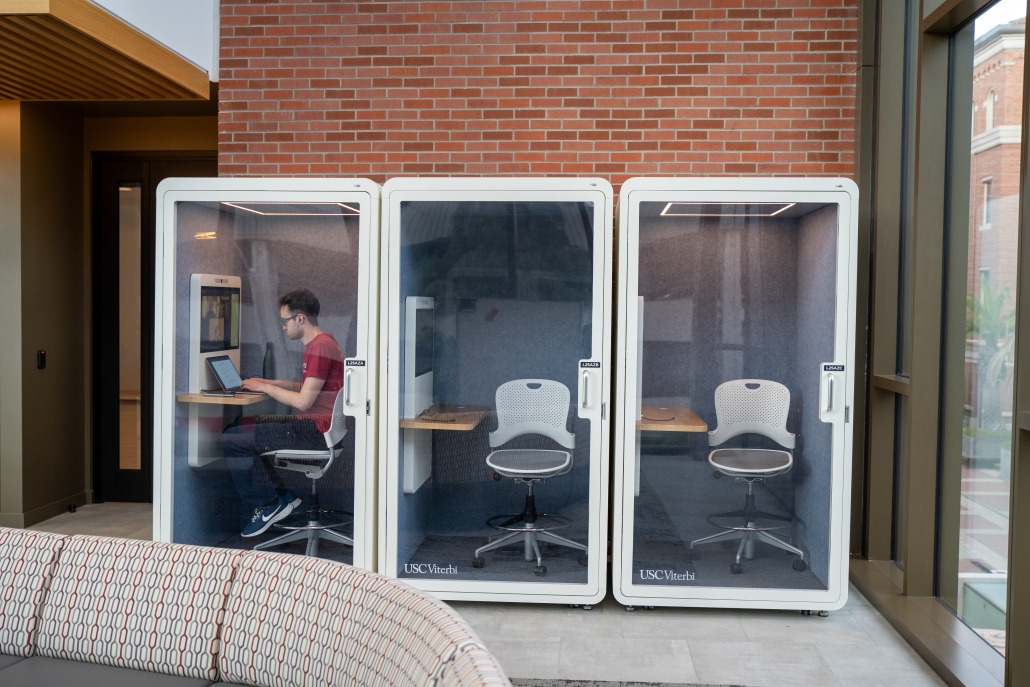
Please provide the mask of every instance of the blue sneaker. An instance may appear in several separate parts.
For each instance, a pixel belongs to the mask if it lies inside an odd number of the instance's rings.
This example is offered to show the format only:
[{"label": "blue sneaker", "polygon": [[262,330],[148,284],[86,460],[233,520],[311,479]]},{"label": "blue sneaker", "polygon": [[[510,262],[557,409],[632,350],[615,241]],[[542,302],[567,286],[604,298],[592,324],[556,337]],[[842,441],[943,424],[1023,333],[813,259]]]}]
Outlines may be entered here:
[{"label": "blue sneaker", "polygon": [[241,533],[243,537],[251,537],[261,534],[270,528],[273,524],[286,517],[301,504],[301,500],[295,497],[291,492],[281,497],[274,503],[268,506],[256,508],[250,521],[243,529]]}]

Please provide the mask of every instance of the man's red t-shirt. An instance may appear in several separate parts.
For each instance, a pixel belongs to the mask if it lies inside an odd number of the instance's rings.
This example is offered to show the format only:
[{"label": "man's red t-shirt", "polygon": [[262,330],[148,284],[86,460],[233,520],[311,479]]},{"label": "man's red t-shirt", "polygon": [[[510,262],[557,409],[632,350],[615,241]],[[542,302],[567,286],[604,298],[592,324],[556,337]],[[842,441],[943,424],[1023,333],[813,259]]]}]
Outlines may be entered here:
[{"label": "man's red t-shirt", "polygon": [[344,353],[334,337],[329,333],[321,332],[306,345],[303,358],[303,368],[301,384],[309,377],[323,379],[324,383],[318,397],[312,407],[297,417],[311,417],[320,431],[324,432],[329,429],[332,413],[336,398],[343,385],[344,367]]}]

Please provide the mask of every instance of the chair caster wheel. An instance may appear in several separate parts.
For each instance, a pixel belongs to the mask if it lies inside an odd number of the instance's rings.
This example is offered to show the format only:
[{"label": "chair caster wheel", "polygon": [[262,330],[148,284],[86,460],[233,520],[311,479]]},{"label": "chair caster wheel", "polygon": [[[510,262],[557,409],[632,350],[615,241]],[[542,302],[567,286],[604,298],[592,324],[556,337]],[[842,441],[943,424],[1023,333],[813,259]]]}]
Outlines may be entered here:
[{"label": "chair caster wheel", "polygon": [[725,540],[720,542],[722,549],[732,549],[738,546],[737,542],[732,540]]},{"label": "chair caster wheel", "polygon": [[805,560],[798,558],[793,561],[792,566],[795,571],[801,572],[807,570],[808,566]]},{"label": "chair caster wheel", "polygon": [[541,565],[541,566],[536,567],[534,571],[535,575],[539,576],[543,576],[546,575],[547,570],[546,566]]},{"label": "chair caster wheel", "polygon": [[741,574],[743,571],[743,565],[736,563],[732,563],[730,567],[731,574]]},{"label": "chair caster wheel", "polygon": [[695,561],[700,559],[700,553],[695,549],[688,549],[686,556],[687,560]]},{"label": "chair caster wheel", "polygon": [[485,565],[485,559],[481,557],[475,557],[472,563],[473,568],[483,568]]},{"label": "chair caster wheel", "polygon": [[580,556],[577,560],[579,565],[584,566],[588,565],[588,557],[586,556]]}]

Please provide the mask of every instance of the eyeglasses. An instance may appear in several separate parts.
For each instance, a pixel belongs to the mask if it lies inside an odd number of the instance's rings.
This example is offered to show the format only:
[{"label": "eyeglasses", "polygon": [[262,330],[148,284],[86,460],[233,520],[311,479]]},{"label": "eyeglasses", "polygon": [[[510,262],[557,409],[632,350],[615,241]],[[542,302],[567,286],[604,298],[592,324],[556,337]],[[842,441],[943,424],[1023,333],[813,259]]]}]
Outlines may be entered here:
[{"label": "eyeglasses", "polygon": [[290,317],[286,318],[280,318],[281,326],[286,326],[286,325],[289,321],[293,320],[303,313],[296,313],[296,314]]}]

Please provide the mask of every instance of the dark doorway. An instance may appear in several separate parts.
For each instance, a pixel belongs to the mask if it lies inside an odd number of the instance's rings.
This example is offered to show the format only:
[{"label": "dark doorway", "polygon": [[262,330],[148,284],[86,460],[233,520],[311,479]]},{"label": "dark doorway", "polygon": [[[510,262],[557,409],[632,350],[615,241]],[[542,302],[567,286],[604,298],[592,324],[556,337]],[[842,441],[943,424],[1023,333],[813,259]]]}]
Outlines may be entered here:
[{"label": "dark doorway", "polygon": [[154,277],[156,206],[156,186],[166,177],[210,177],[218,175],[216,153],[94,153],[92,157],[92,321],[92,438],[94,501],[152,502],[153,474],[153,443]]}]

